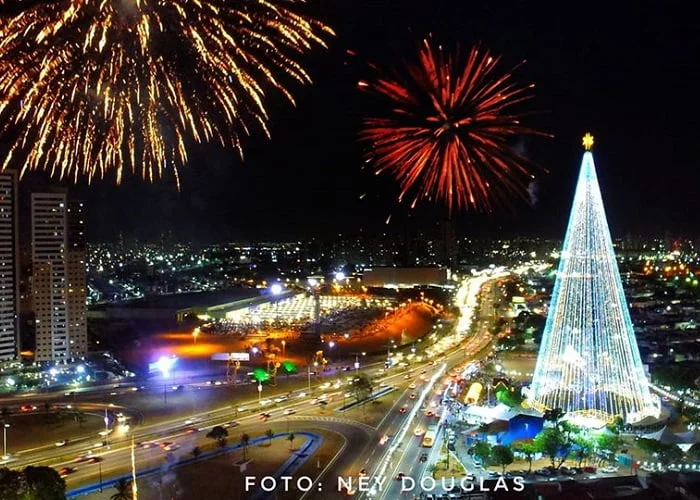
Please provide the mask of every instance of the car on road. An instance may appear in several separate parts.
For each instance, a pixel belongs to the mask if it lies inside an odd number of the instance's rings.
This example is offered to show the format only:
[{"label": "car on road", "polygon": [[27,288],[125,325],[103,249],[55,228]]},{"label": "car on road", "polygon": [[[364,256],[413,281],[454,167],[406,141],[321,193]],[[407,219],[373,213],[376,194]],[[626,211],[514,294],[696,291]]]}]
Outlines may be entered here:
[{"label": "car on road", "polygon": [[137,446],[143,449],[148,449],[155,445],[155,443],[145,442],[139,442],[138,441]]},{"label": "car on road", "polygon": [[159,446],[164,449],[174,444],[174,443],[169,441],[166,441],[158,443],[158,447]]},{"label": "car on road", "polygon": [[56,448],[57,447],[61,447],[64,446],[69,442],[66,440],[61,440],[55,443]]},{"label": "car on road", "polygon": [[223,424],[222,425],[223,428],[227,428],[234,427],[240,424],[234,421],[230,421]]},{"label": "car on road", "polygon": [[327,389],[331,387],[331,383],[329,382],[325,383],[320,386],[320,389]]},{"label": "car on road", "polygon": [[191,434],[197,432],[197,428],[193,427],[188,427],[184,429],[184,432],[187,434]]},{"label": "car on road", "polygon": [[78,463],[84,462],[88,460],[93,456],[93,453],[90,449],[89,451],[80,455],[73,460],[73,462]]},{"label": "car on road", "polygon": [[271,414],[269,413],[262,413],[259,415],[259,419],[263,421],[267,421],[271,416]]},{"label": "car on road", "polygon": [[386,444],[388,442],[389,438],[387,435],[385,435],[380,438],[379,444],[382,445]]},{"label": "car on road", "polygon": [[419,461],[422,462],[426,462],[428,458],[428,454],[426,453],[422,453],[419,458]]},{"label": "car on road", "polygon": [[614,473],[618,472],[618,468],[613,466],[610,466],[600,469],[601,472],[606,473]]},{"label": "car on road", "polygon": [[414,435],[419,437],[423,435],[425,432],[425,430],[419,427],[414,430]]},{"label": "car on road", "polygon": [[410,399],[412,400],[416,399],[416,395],[415,393],[411,393],[409,396]]},{"label": "car on road", "polygon": [[399,481],[401,481],[405,475],[403,472],[400,472],[396,475],[395,479]]},{"label": "car on road", "polygon": [[407,410],[406,406],[402,406],[399,410],[399,413],[404,414],[408,411]]},{"label": "car on road", "polygon": [[29,404],[25,404],[21,406],[20,409],[23,412],[31,412],[36,410],[38,408],[34,405]]},{"label": "car on road", "polygon": [[162,447],[163,451],[169,452],[174,451],[180,448],[180,445],[176,444],[169,444],[169,445]]},{"label": "car on road", "polygon": [[407,387],[412,390],[416,389],[416,384],[414,383],[412,383]]},{"label": "car on road", "polygon": [[75,472],[76,472],[76,469],[74,468],[68,467],[64,467],[58,470],[59,474],[62,477],[66,477],[66,476]]},{"label": "car on road", "polygon": [[94,456],[89,458],[85,461],[89,464],[92,464],[100,462],[104,461],[103,460],[103,458],[99,456]]},{"label": "car on road", "polygon": [[434,415],[435,415],[433,411],[428,411],[426,414],[427,417],[434,417]]},{"label": "car on road", "polygon": [[289,398],[286,396],[280,396],[282,397],[275,398],[274,401],[276,403],[280,403],[285,401]]},{"label": "car on road", "polygon": [[367,472],[365,468],[363,468],[359,471],[358,476],[361,477],[366,476],[367,474]]},{"label": "car on road", "polygon": [[284,415],[291,415],[296,413],[296,411],[295,410],[290,408],[291,409],[287,409],[284,411]]},{"label": "car on road", "polygon": [[411,378],[412,377],[408,374],[406,374],[405,376],[404,374],[404,379],[406,379],[407,380]]},{"label": "car on road", "polygon": [[388,383],[386,382],[381,382],[380,385],[380,387],[387,387],[388,385]]}]

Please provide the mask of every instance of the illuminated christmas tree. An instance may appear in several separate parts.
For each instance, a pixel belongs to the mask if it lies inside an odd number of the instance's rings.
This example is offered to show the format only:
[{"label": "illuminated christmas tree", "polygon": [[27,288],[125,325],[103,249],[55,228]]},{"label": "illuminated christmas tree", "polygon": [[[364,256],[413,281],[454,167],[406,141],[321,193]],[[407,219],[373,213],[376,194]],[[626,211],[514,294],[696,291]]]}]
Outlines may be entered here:
[{"label": "illuminated christmas tree", "polygon": [[612,421],[618,415],[631,423],[647,417],[659,415],[658,398],[651,394],[638,349],[616,261],[598,182],[592,153],[593,137],[587,133],[583,141],[585,149],[550,306],[531,387],[528,392],[528,400],[531,406],[540,410],[560,408],[582,423],[594,425]]}]

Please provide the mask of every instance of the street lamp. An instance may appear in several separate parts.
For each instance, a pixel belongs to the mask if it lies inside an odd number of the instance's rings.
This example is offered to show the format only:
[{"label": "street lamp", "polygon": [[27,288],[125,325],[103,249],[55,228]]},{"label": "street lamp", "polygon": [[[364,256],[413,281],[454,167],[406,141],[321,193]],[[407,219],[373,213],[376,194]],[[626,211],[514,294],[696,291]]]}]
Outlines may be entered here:
[{"label": "street lamp", "polygon": [[285,355],[286,340],[282,340],[281,342],[282,348],[282,355],[284,359]]},{"label": "street lamp", "polygon": [[193,334],[193,340],[196,345],[197,339],[201,331],[200,327],[196,327],[193,331],[192,336]]},{"label": "street lamp", "polygon": [[279,296],[283,290],[282,284],[276,283],[270,286],[270,292],[272,296],[277,297],[275,300],[275,322],[279,322]]},{"label": "street lamp", "polygon": [[263,384],[259,383],[257,388],[259,395],[259,404],[261,404],[262,386],[262,385]]},{"label": "street lamp", "polygon": [[162,356],[157,363],[157,368],[161,373],[163,377],[163,388],[164,404],[167,404],[167,392],[166,388],[167,378],[170,374],[177,358],[171,357]]},{"label": "street lamp", "polygon": [[2,459],[6,461],[9,457],[9,456],[7,452],[7,430],[10,426],[10,424],[5,423],[3,427],[3,454]]},{"label": "street lamp", "polygon": [[308,389],[309,395],[311,392],[311,364],[307,365],[308,381]]}]

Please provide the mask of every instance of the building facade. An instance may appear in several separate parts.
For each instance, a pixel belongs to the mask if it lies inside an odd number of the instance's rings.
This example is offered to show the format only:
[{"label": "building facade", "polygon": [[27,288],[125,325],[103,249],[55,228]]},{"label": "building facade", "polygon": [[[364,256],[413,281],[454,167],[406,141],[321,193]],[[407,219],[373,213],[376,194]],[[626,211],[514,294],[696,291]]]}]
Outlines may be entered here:
[{"label": "building facade", "polygon": [[82,356],[87,352],[85,285],[85,265],[84,234],[78,234],[75,240],[70,231],[77,229],[82,233],[82,224],[76,224],[74,216],[82,222],[82,205],[79,211],[73,205],[69,208],[66,194],[59,192],[47,193],[33,193],[31,197],[32,245],[32,302],[35,318],[36,351],[35,356],[36,361],[58,360]]},{"label": "building facade", "polygon": [[67,301],[68,337],[71,344],[71,351],[74,356],[78,353],[84,354],[87,350],[87,301],[86,248],[84,206],[83,201],[74,201],[68,200],[67,227],[67,258],[66,262],[67,286]]},{"label": "building facade", "polygon": [[19,277],[18,216],[17,173],[10,169],[0,173],[0,361],[15,359],[19,356],[20,348],[19,323],[18,319],[19,295]]}]

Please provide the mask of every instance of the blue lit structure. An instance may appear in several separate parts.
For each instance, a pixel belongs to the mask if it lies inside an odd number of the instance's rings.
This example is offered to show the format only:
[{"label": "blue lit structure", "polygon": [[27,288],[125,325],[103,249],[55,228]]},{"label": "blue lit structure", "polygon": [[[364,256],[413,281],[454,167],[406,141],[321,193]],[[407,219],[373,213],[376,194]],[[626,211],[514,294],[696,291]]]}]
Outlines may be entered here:
[{"label": "blue lit structure", "polygon": [[597,426],[613,420],[619,415],[630,424],[650,416],[659,417],[658,398],[651,394],[639,353],[614,253],[597,177],[592,152],[593,137],[587,134],[583,141],[587,150],[584,154],[547,319],[533,379],[527,395],[529,405],[539,410],[560,408],[581,424]]}]

